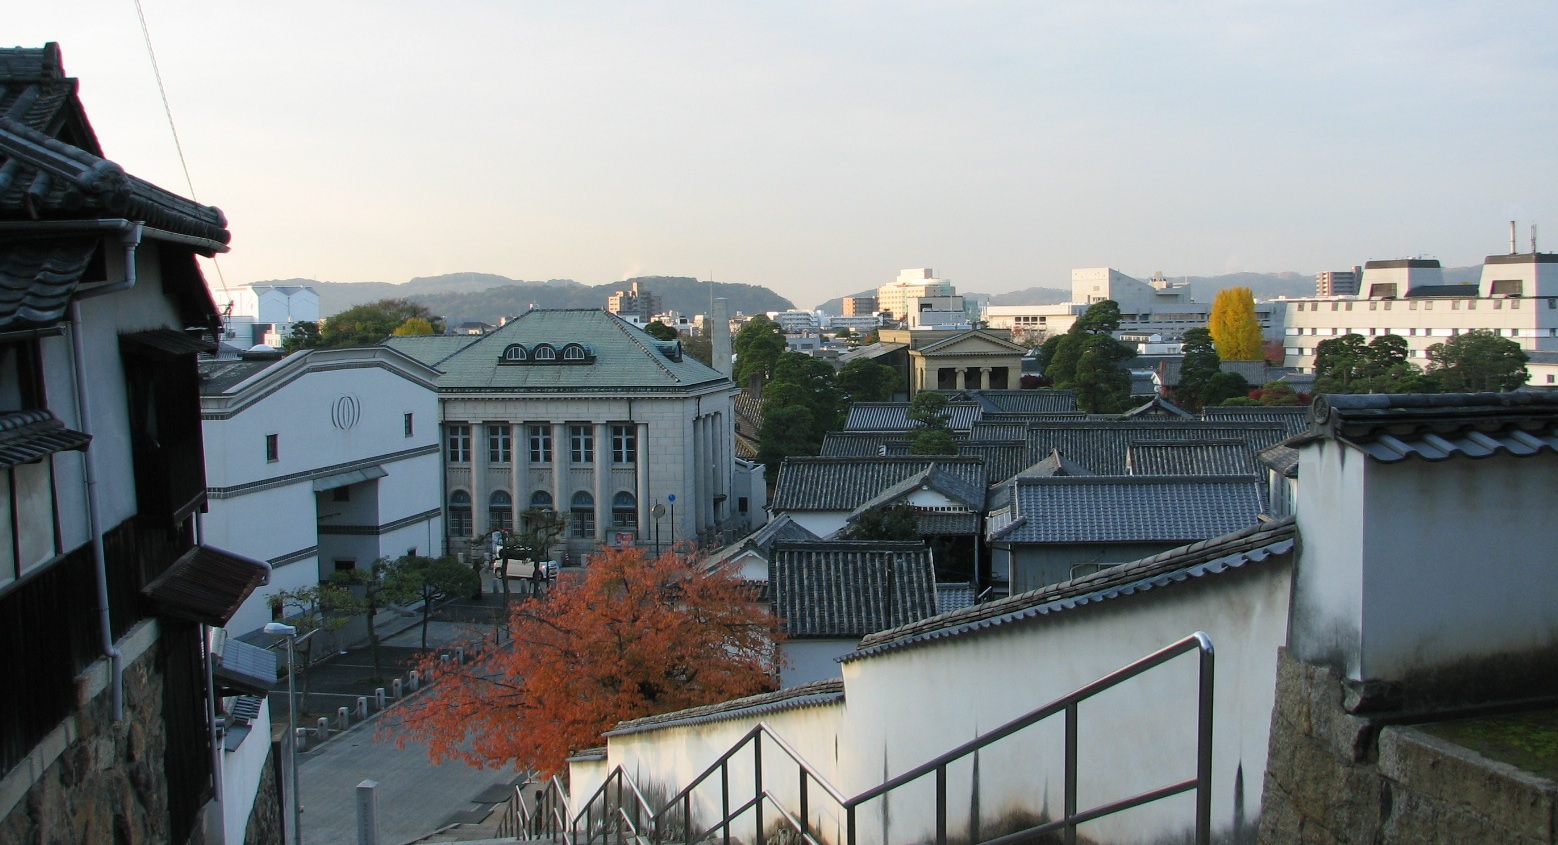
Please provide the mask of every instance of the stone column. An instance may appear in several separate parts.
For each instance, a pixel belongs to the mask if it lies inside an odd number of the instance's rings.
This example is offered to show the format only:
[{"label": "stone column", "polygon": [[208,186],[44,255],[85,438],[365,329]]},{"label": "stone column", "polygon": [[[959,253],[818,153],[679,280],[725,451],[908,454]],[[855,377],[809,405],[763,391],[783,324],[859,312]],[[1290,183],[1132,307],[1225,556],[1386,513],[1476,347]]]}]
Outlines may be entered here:
[{"label": "stone column", "polygon": [[510,421],[511,437],[511,466],[510,485],[512,500],[512,521],[516,531],[522,528],[521,514],[528,506],[529,488],[528,481],[528,431],[524,424]]},{"label": "stone column", "polygon": [[644,541],[652,532],[650,509],[650,482],[646,459],[646,452],[648,445],[648,425],[644,423],[636,423],[636,458],[634,468],[636,482],[637,532],[639,544],[643,545]]},{"label": "stone column", "polygon": [[991,388],[991,376],[992,368],[988,367],[980,367],[980,385],[981,389],[987,390]]},{"label": "stone column", "polygon": [[958,390],[966,389],[966,367],[958,366],[955,371],[956,381],[955,385]]},{"label": "stone column", "polygon": [[487,423],[474,421],[469,424],[472,435],[471,441],[472,493],[472,521],[473,529],[478,536],[490,537],[493,527],[490,522],[488,497],[490,493],[488,476],[489,466],[487,447]]},{"label": "stone column", "polygon": [[[552,430],[552,490],[555,514],[566,515],[569,511],[570,501],[564,492],[569,489],[565,478],[568,474],[569,454],[568,426],[563,423],[554,423],[550,426]],[[565,531],[565,535],[562,539],[565,549],[567,537],[571,535],[571,525]]]},{"label": "stone column", "polygon": [[604,423],[593,424],[595,446],[594,455],[594,480],[595,520],[596,526],[595,537],[596,543],[604,543],[610,532],[610,509],[612,457],[609,427]]}]

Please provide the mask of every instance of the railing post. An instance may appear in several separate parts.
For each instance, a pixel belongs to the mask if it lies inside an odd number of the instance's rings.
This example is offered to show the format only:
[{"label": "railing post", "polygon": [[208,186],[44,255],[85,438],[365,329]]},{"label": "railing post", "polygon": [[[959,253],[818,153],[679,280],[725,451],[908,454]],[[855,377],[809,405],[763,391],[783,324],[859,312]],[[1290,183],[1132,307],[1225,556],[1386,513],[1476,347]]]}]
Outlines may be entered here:
[{"label": "railing post", "polygon": [[683,802],[683,833],[685,844],[690,845],[697,840],[692,829],[692,822],[690,808],[691,795],[690,792],[684,795]]},{"label": "railing post", "polygon": [[729,788],[729,768],[728,760],[721,763],[721,789],[723,828],[722,841],[724,845],[731,845],[730,801]]},{"label": "railing post", "polygon": [[762,751],[762,736],[760,732],[754,737],[753,742],[754,753],[753,757],[754,773],[754,808],[756,830],[755,839],[756,845],[765,845],[765,834],[763,828],[763,774]]},{"label": "railing post", "polygon": [[807,772],[804,766],[798,766],[799,778],[799,819],[801,826],[800,833],[803,838],[809,835],[809,797],[808,793],[809,781]]},{"label": "railing post", "polygon": [[947,769],[945,765],[937,766],[935,782],[936,818],[936,845],[946,845],[947,839]]},{"label": "railing post", "polygon": [[1065,736],[1064,807],[1066,823],[1064,827],[1064,840],[1067,845],[1075,845],[1077,832],[1074,820],[1077,813],[1078,706],[1073,702],[1066,705],[1064,730]]},{"label": "railing post", "polygon": [[1199,687],[1198,742],[1196,809],[1197,820],[1196,845],[1211,845],[1211,802],[1212,748],[1215,656],[1209,639],[1200,634],[1202,642],[1199,651],[1200,682]]},{"label": "railing post", "polygon": [[851,803],[846,807],[846,845],[857,845],[857,837],[856,806]]}]

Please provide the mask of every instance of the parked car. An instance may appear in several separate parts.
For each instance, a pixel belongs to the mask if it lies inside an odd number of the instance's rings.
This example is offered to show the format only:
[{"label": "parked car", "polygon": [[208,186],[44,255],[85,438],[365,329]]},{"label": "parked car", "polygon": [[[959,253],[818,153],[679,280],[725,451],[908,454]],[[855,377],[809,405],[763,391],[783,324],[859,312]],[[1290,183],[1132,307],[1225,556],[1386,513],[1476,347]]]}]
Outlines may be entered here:
[{"label": "parked car", "polygon": [[[528,558],[514,558],[507,561],[507,578],[511,580],[534,580],[537,562]],[[559,568],[559,562],[554,559],[540,562],[545,568],[544,575],[548,581],[556,580]],[[504,562],[502,558],[492,562],[492,573],[494,577],[504,577]]]}]

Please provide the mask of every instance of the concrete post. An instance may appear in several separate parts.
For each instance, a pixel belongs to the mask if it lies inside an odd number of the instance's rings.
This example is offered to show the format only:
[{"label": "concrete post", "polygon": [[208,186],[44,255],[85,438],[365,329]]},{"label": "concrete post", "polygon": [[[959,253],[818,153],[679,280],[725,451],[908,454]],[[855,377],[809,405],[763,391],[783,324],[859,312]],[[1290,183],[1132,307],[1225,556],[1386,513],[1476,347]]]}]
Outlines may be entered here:
[{"label": "concrete post", "polygon": [[380,841],[377,820],[376,781],[364,779],[356,788],[358,831],[357,845],[379,845]]}]

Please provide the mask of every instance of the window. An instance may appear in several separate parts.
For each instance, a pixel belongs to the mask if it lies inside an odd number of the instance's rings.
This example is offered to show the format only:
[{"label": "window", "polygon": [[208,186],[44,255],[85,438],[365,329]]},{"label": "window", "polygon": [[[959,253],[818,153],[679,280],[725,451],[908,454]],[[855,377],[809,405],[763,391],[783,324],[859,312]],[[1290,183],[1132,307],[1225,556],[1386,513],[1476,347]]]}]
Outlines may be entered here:
[{"label": "window", "polygon": [[449,424],[448,429],[448,460],[452,463],[469,463],[471,459],[471,426],[463,424]]},{"label": "window", "polygon": [[633,529],[637,527],[636,499],[632,494],[624,491],[616,493],[612,502],[612,526],[616,529]]},{"label": "window", "polygon": [[487,432],[489,461],[493,463],[508,463],[512,461],[511,427],[507,424],[487,424]]},{"label": "window", "polygon": [[529,356],[525,347],[518,344],[513,344],[505,349],[503,355],[503,360],[508,361],[527,361]]},{"label": "window", "polygon": [[554,348],[547,344],[538,344],[534,350],[534,359],[540,361],[540,360],[551,361],[556,359],[556,352]]},{"label": "window", "polygon": [[414,413],[404,413],[404,437],[409,438],[414,436]]},{"label": "window", "polygon": [[748,513],[749,508],[748,497],[738,497],[738,512],[744,514]]},{"label": "window", "polygon": [[265,438],[266,459],[268,463],[274,463],[279,461],[279,434],[268,434]]},{"label": "window", "polygon": [[593,433],[590,425],[570,425],[569,429],[571,462],[575,464],[589,464],[594,462],[594,452]]},{"label": "window", "polygon": [[489,498],[489,529],[493,530],[512,531],[514,527],[513,518],[512,499],[509,493],[505,491],[499,490],[493,492]]},{"label": "window", "polygon": [[553,511],[553,499],[550,493],[546,491],[537,491],[530,497],[530,509],[540,511]]},{"label": "window", "polygon": [[636,425],[613,425],[612,432],[613,463],[620,464],[635,464],[637,456],[636,443]]},{"label": "window", "polygon": [[451,536],[466,537],[473,535],[471,500],[470,494],[464,491],[456,490],[450,494],[448,512],[448,531]]},{"label": "window", "polygon": [[595,533],[595,521],[594,502],[593,498],[589,493],[581,491],[574,494],[571,500],[570,512],[572,527],[572,536],[579,538],[586,538],[593,537]]},{"label": "window", "polygon": [[531,463],[550,464],[553,460],[551,428],[546,425],[529,425],[530,459]]},{"label": "window", "polygon": [[581,361],[585,359],[585,350],[580,346],[576,344],[570,344],[564,347],[564,360],[574,360]]},{"label": "window", "polygon": [[349,485],[334,488],[331,492],[333,502],[349,502],[351,498]]}]

